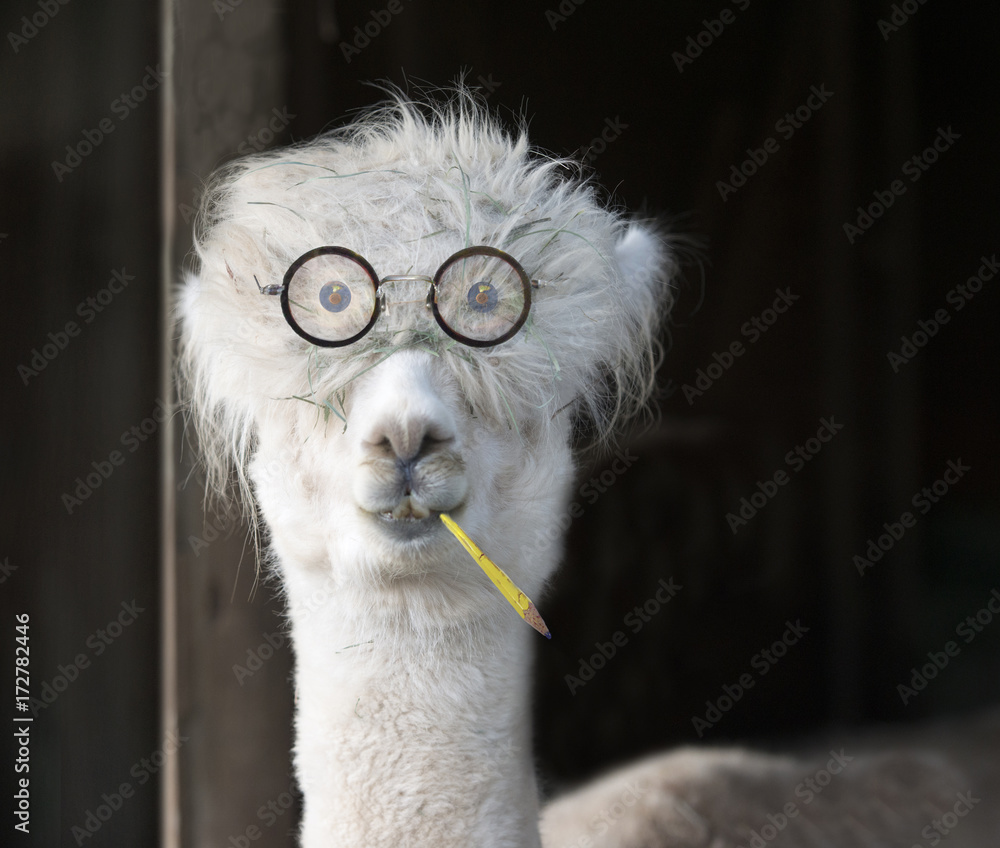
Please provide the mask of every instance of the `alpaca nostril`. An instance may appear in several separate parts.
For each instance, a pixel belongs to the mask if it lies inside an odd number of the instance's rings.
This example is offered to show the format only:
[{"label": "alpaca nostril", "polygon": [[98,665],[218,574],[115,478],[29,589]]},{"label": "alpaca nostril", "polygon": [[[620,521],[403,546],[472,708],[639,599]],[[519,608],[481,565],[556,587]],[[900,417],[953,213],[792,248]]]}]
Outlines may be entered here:
[{"label": "alpaca nostril", "polygon": [[403,423],[397,426],[387,426],[378,434],[365,440],[369,449],[388,459],[395,459],[399,464],[401,469],[416,462],[441,447],[453,441],[453,437],[442,429],[431,426],[424,426],[418,423],[412,424]]}]

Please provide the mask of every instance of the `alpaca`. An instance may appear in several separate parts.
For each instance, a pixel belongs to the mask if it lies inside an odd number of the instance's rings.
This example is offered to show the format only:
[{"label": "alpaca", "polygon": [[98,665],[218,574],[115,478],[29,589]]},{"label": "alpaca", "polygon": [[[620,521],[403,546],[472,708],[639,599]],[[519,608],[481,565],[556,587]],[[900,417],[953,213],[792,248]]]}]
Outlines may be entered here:
[{"label": "alpaca", "polygon": [[994,848],[1000,831],[1000,810],[995,800],[999,780],[997,754],[1000,750],[1000,717],[994,713],[953,724],[945,723],[920,728],[917,733],[880,733],[875,739],[852,738],[831,740],[821,753],[766,754],[736,749],[703,750],[686,748],[630,765],[550,804],[543,811],[541,824],[544,848],[868,848],[922,848],[944,844],[948,848]]},{"label": "alpaca", "polygon": [[[181,292],[182,366],[212,486],[221,484],[232,458],[238,480],[264,518],[271,556],[287,601],[296,666],[295,768],[304,799],[302,845],[539,846],[538,801],[530,749],[529,678],[535,633],[518,619],[438,518],[449,513],[529,597],[539,597],[560,556],[551,528],[567,502],[573,467],[570,445],[575,415],[602,433],[643,404],[651,386],[654,343],[671,260],[661,238],[600,205],[593,186],[564,176],[569,163],[533,156],[523,135],[513,142],[466,97],[430,118],[401,100],[346,129],[301,146],[239,160],[221,172],[206,193],[196,250],[200,267]],[[478,280],[490,281],[482,310],[469,293]]]},{"label": "alpaca", "polygon": [[[622,421],[643,409],[652,387],[659,324],[668,307],[675,252],[659,231],[607,208],[572,163],[534,154],[523,133],[512,139],[464,92],[449,103],[424,108],[397,98],[348,127],[308,143],[239,160],[220,171],[205,193],[196,242],[198,265],[180,291],[181,377],[211,487],[220,491],[233,473],[253,519],[262,516],[269,558],[286,600],[296,664],[295,768],[303,799],[302,846],[530,848],[584,846],[741,845],[793,796],[807,761],[734,752],[677,752],[624,771],[540,811],[531,748],[529,673],[537,634],[519,620],[439,518],[449,514],[528,596],[538,600],[561,557],[556,522],[569,500],[575,427],[603,440]],[[862,759],[818,806],[830,823],[848,785],[866,793],[877,784],[895,817],[873,826],[884,837],[901,817],[920,825],[951,803],[939,775],[959,768],[918,753],[911,761]],[[897,814],[892,801],[910,788],[927,801]],[[864,845],[846,828],[839,839],[795,844]],[[779,836],[804,832],[805,814]]]}]

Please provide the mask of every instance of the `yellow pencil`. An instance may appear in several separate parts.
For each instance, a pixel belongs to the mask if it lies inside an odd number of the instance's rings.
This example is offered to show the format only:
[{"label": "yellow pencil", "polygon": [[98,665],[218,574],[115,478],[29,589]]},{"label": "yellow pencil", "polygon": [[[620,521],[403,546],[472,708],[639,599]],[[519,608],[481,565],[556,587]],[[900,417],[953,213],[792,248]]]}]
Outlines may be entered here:
[{"label": "yellow pencil", "polygon": [[547,638],[551,639],[551,634],[531,600],[514,584],[505,572],[492,562],[448,514],[442,513],[440,517],[445,526],[451,531],[522,618],[537,631]]}]

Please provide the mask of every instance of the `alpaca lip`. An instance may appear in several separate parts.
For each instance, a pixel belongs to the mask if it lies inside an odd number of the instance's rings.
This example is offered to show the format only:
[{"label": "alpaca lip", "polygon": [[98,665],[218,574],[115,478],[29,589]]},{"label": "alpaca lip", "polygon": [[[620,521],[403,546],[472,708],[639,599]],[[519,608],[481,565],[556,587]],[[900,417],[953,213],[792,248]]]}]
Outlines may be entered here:
[{"label": "alpaca lip", "polygon": [[386,536],[393,539],[397,542],[411,543],[426,539],[439,531],[442,527],[437,513],[428,512],[427,517],[417,518],[411,511],[404,517],[395,517],[393,511],[369,513]]},{"label": "alpaca lip", "polygon": [[411,537],[415,534],[421,535],[426,532],[436,529],[438,512],[432,510],[409,495],[404,495],[393,509],[384,509],[370,512],[379,522],[383,526],[395,532],[403,532],[407,537]]},{"label": "alpaca lip", "polygon": [[382,512],[381,517],[393,520],[422,520],[431,517],[431,511],[408,495],[405,495],[400,501],[394,509]]}]

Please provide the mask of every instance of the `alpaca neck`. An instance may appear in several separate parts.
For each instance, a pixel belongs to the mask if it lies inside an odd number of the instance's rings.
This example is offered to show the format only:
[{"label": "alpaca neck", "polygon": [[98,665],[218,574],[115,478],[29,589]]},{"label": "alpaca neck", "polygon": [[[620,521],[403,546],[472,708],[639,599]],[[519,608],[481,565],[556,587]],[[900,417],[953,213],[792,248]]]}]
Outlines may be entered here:
[{"label": "alpaca neck", "polygon": [[329,846],[380,848],[433,845],[443,848],[533,848],[540,845],[535,781],[530,752],[530,639],[535,635],[509,608],[493,607],[490,616],[459,626],[418,626],[434,619],[424,585],[386,589],[382,606],[316,576],[290,580],[286,569],[293,640],[296,650],[296,768],[304,799],[302,848]]}]

